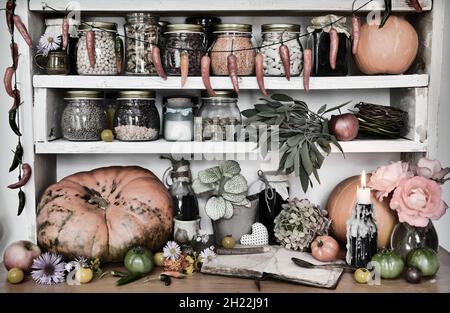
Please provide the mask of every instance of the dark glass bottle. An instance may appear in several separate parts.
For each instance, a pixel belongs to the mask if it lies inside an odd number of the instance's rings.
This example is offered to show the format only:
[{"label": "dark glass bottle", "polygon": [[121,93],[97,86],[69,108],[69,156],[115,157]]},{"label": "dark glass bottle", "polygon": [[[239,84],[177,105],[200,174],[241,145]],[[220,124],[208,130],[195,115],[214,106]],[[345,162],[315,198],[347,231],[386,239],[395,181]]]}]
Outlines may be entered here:
[{"label": "dark glass bottle", "polygon": [[342,33],[339,33],[339,47],[336,62],[336,66],[335,70],[332,69],[330,63],[329,59],[330,49],[330,37],[329,33],[322,30],[315,30],[313,34],[314,42],[313,67],[312,76],[346,76],[348,73],[348,54],[349,40],[346,34]]},{"label": "dark glass bottle", "polygon": [[206,48],[208,49],[212,44],[214,40],[213,27],[214,25],[221,24],[221,20],[220,18],[212,17],[190,17],[186,19],[186,23],[188,24],[192,24],[203,25],[206,36]]}]

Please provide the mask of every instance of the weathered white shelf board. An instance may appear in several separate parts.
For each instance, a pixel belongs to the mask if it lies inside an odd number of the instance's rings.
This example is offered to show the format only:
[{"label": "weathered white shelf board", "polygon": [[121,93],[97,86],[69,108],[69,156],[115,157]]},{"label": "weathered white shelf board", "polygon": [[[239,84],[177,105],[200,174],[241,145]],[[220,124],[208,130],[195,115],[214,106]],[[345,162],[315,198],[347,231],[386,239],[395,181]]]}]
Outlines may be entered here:
[{"label": "weathered white shelf board", "polygon": [[[69,76],[34,75],[33,84],[35,88],[64,88],[69,89],[76,88],[99,89],[144,89],[177,90],[181,90],[181,77],[170,77],[166,80],[153,76],[142,77],[130,76],[79,76],[75,75]],[[429,74],[414,74],[412,75],[390,75],[368,76],[321,77],[312,77],[310,83],[310,90],[330,90],[355,89],[409,88],[427,87],[429,83]],[[304,90],[303,77],[295,77],[288,81],[283,77],[265,77],[265,84],[267,90]],[[211,82],[214,89],[232,89],[232,85],[229,77],[211,77]],[[253,77],[240,77],[240,89],[247,90],[258,90],[257,79]],[[205,89],[201,77],[195,77],[189,77],[187,83],[183,89]]]},{"label": "weathered white shelf board", "polygon": [[[100,141],[90,142],[73,142],[62,139],[48,142],[36,142],[36,154],[206,154],[236,154],[257,153],[257,143],[247,142],[169,142],[162,139],[150,142],[126,142],[116,141],[108,143]],[[397,139],[395,140],[357,140],[349,142],[340,142],[345,153],[368,153],[407,152],[426,152],[426,144],[416,142],[404,139]],[[332,153],[339,153],[339,150],[333,146]]]},{"label": "weathered white shelf board", "polygon": [[[347,12],[351,11],[353,0],[340,0],[336,1],[322,0],[244,0],[229,0],[223,1],[215,0],[212,4],[210,0],[153,0],[149,1],[139,0],[127,0],[125,5],[124,0],[78,0],[81,11],[97,11],[101,12],[128,11],[176,12],[189,12],[196,13],[207,12],[211,13],[226,12],[246,12],[247,15],[253,12],[318,12],[322,11],[331,12]],[[43,5],[45,3],[52,8],[63,11],[66,9],[71,0],[30,0],[30,11],[52,11]],[[406,0],[393,0],[393,10],[399,12],[411,12],[415,10],[406,4]],[[432,6],[432,0],[419,0],[425,12],[431,10]],[[369,11],[373,10],[372,4],[377,4],[379,8],[384,8],[384,1],[375,0],[362,11]],[[356,8],[365,4],[369,0],[357,0],[355,4]]]}]

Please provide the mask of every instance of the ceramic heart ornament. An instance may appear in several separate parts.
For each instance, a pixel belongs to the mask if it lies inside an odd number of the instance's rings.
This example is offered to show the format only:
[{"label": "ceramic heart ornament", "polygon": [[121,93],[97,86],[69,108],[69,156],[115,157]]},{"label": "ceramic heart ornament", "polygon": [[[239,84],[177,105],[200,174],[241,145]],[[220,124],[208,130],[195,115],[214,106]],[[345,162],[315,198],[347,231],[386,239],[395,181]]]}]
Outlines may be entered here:
[{"label": "ceramic heart ornament", "polygon": [[252,233],[250,234],[246,234],[241,237],[240,242],[242,245],[261,246],[268,245],[269,239],[268,231],[267,229],[263,224],[259,223],[254,223],[252,226]]}]

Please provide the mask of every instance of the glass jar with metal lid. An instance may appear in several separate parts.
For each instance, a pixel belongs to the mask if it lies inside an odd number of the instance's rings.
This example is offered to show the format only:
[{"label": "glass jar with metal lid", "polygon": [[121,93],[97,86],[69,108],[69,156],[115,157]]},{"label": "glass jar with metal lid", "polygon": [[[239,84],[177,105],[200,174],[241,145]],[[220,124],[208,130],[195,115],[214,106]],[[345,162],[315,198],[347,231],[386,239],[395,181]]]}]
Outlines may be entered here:
[{"label": "glass jar with metal lid", "polygon": [[234,51],[233,53],[237,59],[238,76],[246,76],[254,74],[254,60],[255,52],[252,40],[252,25],[246,24],[218,24],[213,27],[213,31],[215,35],[215,40],[211,50],[211,68],[213,74],[221,76],[228,75],[227,56],[232,53],[227,51]]},{"label": "glass jar with metal lid", "polygon": [[262,38],[262,47],[260,51],[264,56],[264,74],[267,76],[285,76],[285,71],[280,57],[279,50],[281,42],[288,47],[290,58],[290,70],[291,76],[299,76],[303,68],[303,49],[299,39],[300,29],[300,25],[296,24],[265,24],[261,26]]},{"label": "glass jar with metal lid", "polygon": [[61,123],[62,132],[64,138],[73,141],[93,141],[100,140],[100,136],[102,131],[107,128],[107,118],[105,110],[103,106],[103,95],[101,91],[83,90],[75,90],[71,91],[67,91],[64,98],[66,105],[62,114]]},{"label": "glass jar with metal lid", "polygon": [[171,96],[164,99],[165,104],[164,107],[164,116],[163,120],[164,124],[164,138],[168,141],[192,141],[194,134],[194,124],[193,105],[192,98],[179,96]]},{"label": "glass jar with metal lid", "polygon": [[223,141],[223,140],[230,141],[236,141],[236,134],[238,130],[238,125],[241,125],[241,115],[240,110],[237,104],[238,98],[236,93],[230,90],[222,91],[216,90],[216,96],[212,97],[205,91],[201,92],[202,106],[197,116],[201,117],[202,125],[202,140]]},{"label": "glass jar with metal lid", "polygon": [[79,27],[79,41],[77,47],[77,72],[81,75],[117,75],[121,70],[122,65],[121,44],[121,39],[117,35],[117,24],[105,22],[83,22]]},{"label": "glass jar with metal lid", "polygon": [[201,25],[189,24],[170,24],[165,27],[164,38],[164,51],[162,55],[162,63],[168,75],[181,75],[180,64],[182,54],[187,52],[189,60],[189,75],[200,75],[200,61],[205,52],[205,36],[203,28]]},{"label": "glass jar with metal lid", "polygon": [[126,66],[125,73],[128,75],[156,75],[156,70],[151,59],[151,52],[154,45],[157,44],[159,25],[158,27],[159,16],[149,13],[139,12],[141,13],[129,13],[126,17],[127,23],[124,25],[126,37],[125,44]]},{"label": "glass jar with metal lid", "polygon": [[158,139],[160,128],[160,118],[159,113],[155,105],[155,92],[151,91],[122,91],[118,93],[117,103],[117,107],[114,119],[114,130],[116,138],[123,141],[149,141]]}]

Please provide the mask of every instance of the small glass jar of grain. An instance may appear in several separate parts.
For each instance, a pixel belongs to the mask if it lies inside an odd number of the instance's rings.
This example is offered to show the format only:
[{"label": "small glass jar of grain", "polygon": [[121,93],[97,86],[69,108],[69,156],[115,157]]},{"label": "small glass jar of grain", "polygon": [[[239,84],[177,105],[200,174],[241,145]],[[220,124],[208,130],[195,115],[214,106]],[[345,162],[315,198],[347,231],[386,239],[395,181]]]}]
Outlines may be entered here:
[{"label": "small glass jar of grain", "polygon": [[229,75],[228,71],[227,60],[228,55],[233,51],[233,53],[237,59],[238,76],[249,76],[254,74],[254,60],[255,52],[252,40],[252,25],[246,24],[219,24],[214,26],[215,41],[211,49],[211,67],[213,75],[222,76]]}]

